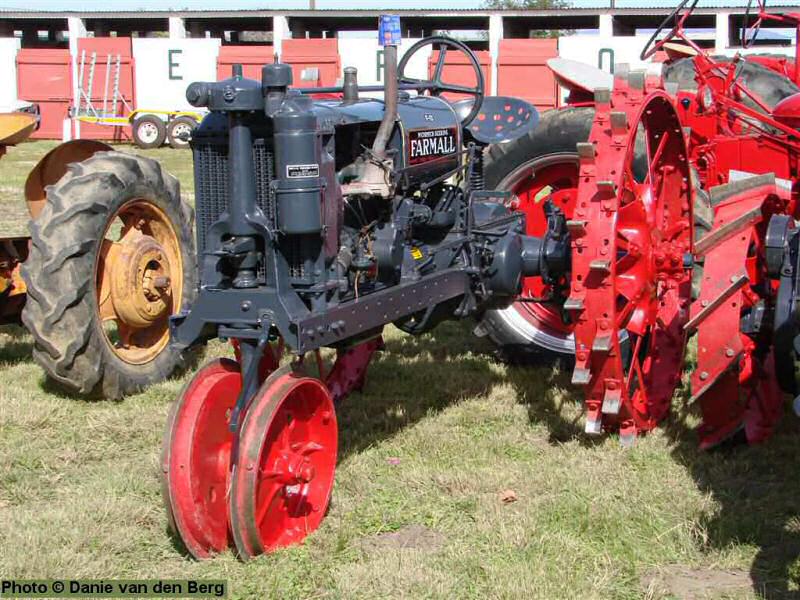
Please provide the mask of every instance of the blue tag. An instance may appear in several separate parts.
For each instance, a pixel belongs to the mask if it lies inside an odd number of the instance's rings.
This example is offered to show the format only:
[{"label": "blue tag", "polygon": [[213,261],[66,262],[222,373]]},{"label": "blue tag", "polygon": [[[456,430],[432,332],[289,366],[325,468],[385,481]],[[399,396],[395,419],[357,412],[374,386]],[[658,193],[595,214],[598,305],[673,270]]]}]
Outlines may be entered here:
[{"label": "blue tag", "polygon": [[393,45],[400,45],[401,39],[400,18],[396,15],[381,15],[379,19],[379,41],[382,46]]}]

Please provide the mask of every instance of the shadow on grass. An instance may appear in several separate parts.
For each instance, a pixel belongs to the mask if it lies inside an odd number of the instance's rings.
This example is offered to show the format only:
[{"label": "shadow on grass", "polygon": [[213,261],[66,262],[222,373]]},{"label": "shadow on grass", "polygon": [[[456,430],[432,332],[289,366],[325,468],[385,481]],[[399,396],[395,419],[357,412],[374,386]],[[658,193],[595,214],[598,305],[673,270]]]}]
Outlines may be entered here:
[{"label": "shadow on grass", "polygon": [[444,323],[430,333],[418,336],[390,337],[385,343],[385,350],[374,357],[369,369],[363,393],[353,393],[336,407],[340,431],[340,456],[343,457],[367,448],[430,415],[441,411],[467,396],[477,395],[490,389],[500,378],[483,356],[480,340],[473,338],[461,323]]},{"label": "shadow on grass", "polygon": [[30,361],[33,350],[33,342],[23,327],[16,325],[4,325],[0,327],[0,364],[7,365],[12,365]]},{"label": "shadow on grass", "polygon": [[589,446],[602,442],[601,438],[584,436],[580,401],[576,392],[571,386],[569,365],[543,357],[527,357],[518,364],[500,365],[490,342],[474,337],[470,331],[471,324],[447,322],[426,335],[394,337],[386,341],[385,351],[374,358],[370,366],[364,393],[353,393],[337,407],[337,417],[342,434],[340,438],[340,457],[368,447],[433,413],[437,413],[465,398],[486,393],[496,384],[512,384],[518,402],[526,407],[530,423],[543,423],[548,429],[550,443],[558,444],[577,439],[582,445]]},{"label": "shadow on grass", "polygon": [[791,413],[784,416],[781,425],[773,438],[758,446],[748,447],[740,438],[713,451],[703,452],[699,450],[697,436],[682,418],[675,418],[666,427],[673,443],[672,454],[676,461],[686,467],[700,490],[711,495],[720,507],[717,511],[704,517],[699,523],[706,532],[708,548],[723,549],[733,546],[755,546],[758,550],[750,570],[753,591],[757,597],[768,599],[800,598],[800,524],[800,472],[798,460],[800,453],[800,429],[797,418]]},{"label": "shadow on grass", "polygon": [[[364,394],[354,394],[338,407],[342,457],[368,447],[431,414],[439,412],[463,398],[484,393],[496,384],[511,383],[516,393],[517,401],[526,407],[530,422],[544,424],[549,432],[549,441],[554,444],[575,440],[586,446],[603,443],[604,437],[591,437],[584,434],[579,392],[570,386],[570,366],[541,362],[497,368],[492,363],[490,345],[471,336],[465,324],[445,323],[428,335],[417,337],[406,336],[389,340],[386,349],[371,365]],[[699,542],[708,548],[718,550],[736,546],[755,546],[758,550],[750,571],[754,594],[762,598],[800,598],[800,592],[791,589],[800,586],[800,442],[800,424],[793,414],[787,414],[774,438],[756,448],[736,444],[710,452],[700,452],[694,431],[683,418],[676,416],[665,426],[672,443],[672,457],[691,474],[700,490],[711,495],[720,508],[702,518],[699,523],[707,537]]]},{"label": "shadow on grass", "polygon": [[549,443],[557,445],[576,440],[582,447],[593,447],[604,442],[603,436],[589,436],[584,433],[584,414],[580,391],[571,385],[571,365],[565,365],[558,361],[551,362],[542,361],[539,366],[510,366],[507,371],[507,380],[514,386],[518,402],[527,408],[528,418],[531,423],[541,423],[547,427]]}]

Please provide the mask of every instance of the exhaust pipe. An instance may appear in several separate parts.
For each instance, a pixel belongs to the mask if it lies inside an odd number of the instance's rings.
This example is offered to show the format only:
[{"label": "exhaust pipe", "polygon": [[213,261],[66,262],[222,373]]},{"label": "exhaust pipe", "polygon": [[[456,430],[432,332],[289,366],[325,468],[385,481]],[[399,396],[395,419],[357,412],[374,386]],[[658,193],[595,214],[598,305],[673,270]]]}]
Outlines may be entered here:
[{"label": "exhaust pipe", "polygon": [[399,18],[390,16],[381,16],[379,36],[384,49],[384,113],[371,149],[372,156],[367,159],[362,172],[358,179],[341,187],[343,195],[358,194],[378,195],[383,198],[389,198],[392,193],[390,173],[392,168],[391,162],[386,159],[386,149],[396,122],[399,99],[399,88],[397,78],[398,61],[397,56],[397,47],[400,42]]},{"label": "exhaust pipe", "polygon": [[385,49],[384,62],[384,94],[385,112],[374,141],[372,151],[379,159],[384,159],[387,145],[397,117],[397,110],[399,94],[397,76],[397,45],[386,45]]}]

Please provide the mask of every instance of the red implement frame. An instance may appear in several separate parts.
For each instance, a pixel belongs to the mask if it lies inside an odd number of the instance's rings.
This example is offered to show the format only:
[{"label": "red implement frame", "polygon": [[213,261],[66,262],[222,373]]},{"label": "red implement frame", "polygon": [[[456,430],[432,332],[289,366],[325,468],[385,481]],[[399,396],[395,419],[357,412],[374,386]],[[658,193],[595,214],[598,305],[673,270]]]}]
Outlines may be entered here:
[{"label": "red implement frame", "polygon": [[[684,25],[696,3],[686,0],[672,16],[671,31],[649,47],[648,57],[676,38],[691,49],[696,72],[697,92],[678,92],[676,108],[687,136],[691,163],[698,169],[701,186],[716,187],[711,194],[716,208],[712,231],[694,247],[695,260],[703,260],[705,270],[699,299],[693,305],[685,333],[698,332],[698,366],[692,378],[693,400],[698,403],[704,419],[699,431],[702,447],[713,447],[742,430],[749,442],[759,442],[769,437],[781,413],[782,396],[775,381],[771,334],[743,329],[745,321],[764,305],[769,309],[774,288],[767,279],[764,258],[764,239],[769,218],[776,213],[799,217],[796,179],[800,168],[800,129],[795,129],[796,97],[787,98],[775,113],[737,77],[745,58],[737,55],[729,62],[718,62],[685,34]],[[584,341],[577,345],[575,382],[587,385],[587,432],[621,425],[623,434],[631,430],[629,417],[610,418],[605,407],[610,394],[607,383],[616,386],[619,369],[611,360],[600,360],[604,375],[610,368],[613,375],[602,380],[597,370],[599,353]],[[601,157],[614,154],[606,148],[615,148],[613,128],[596,123],[591,136],[597,151],[583,150],[594,166],[582,165],[582,169],[610,169]],[[800,35],[800,13],[767,14],[763,1],[759,0],[759,12],[751,32],[768,19],[797,27]],[[786,61],[757,62],[800,83],[800,53],[792,64]],[[586,249],[595,254],[610,231],[610,224],[588,227],[600,236],[580,234]],[[600,327],[597,313],[576,328],[576,337],[592,342]],[[585,313],[592,312],[574,289],[568,305]],[[733,170],[764,176],[729,182]],[[649,417],[659,417],[669,402],[650,406]],[[573,265],[586,275],[590,272],[574,254]],[[619,96],[620,77],[616,79],[612,102]],[[587,221],[601,219],[603,211],[595,211]],[[791,180],[791,191],[775,177]],[[641,95],[635,108],[641,108],[648,101]],[[573,224],[573,237],[583,229]],[[634,418],[635,430],[645,429]],[[601,110],[603,103],[596,98],[595,105]],[[589,189],[584,177],[580,186]],[[604,305],[597,294],[597,307]]]}]

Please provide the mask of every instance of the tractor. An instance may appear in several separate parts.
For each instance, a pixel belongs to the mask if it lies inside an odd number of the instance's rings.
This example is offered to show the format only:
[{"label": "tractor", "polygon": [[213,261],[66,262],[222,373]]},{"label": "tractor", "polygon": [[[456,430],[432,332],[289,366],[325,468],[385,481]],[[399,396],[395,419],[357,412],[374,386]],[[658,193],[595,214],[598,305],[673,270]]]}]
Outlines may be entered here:
[{"label": "tractor", "polygon": [[[800,96],[798,62],[767,55],[715,57],[696,45],[683,29],[698,0],[683,0],[654,33],[641,54],[642,61],[663,50],[668,58],[659,80],[617,64],[614,76],[572,61],[551,58],[550,66],[559,82],[570,91],[567,107],[544,114],[538,129],[511,143],[489,148],[485,176],[487,185],[513,193],[527,218],[528,233],[534,235],[546,225],[540,206],[547,197],[574,223],[586,221],[585,232],[573,237],[573,245],[583,244],[594,256],[611,235],[599,238],[593,235],[604,212],[588,212],[581,202],[589,173],[600,170],[610,177],[624,170],[632,183],[627,193],[650,195],[654,173],[691,165],[692,220],[679,225],[694,229],[693,251],[682,258],[696,280],[691,299],[682,294],[678,310],[681,326],[657,335],[669,323],[659,311],[638,315],[637,301],[654,279],[646,270],[631,271],[630,226],[618,220],[616,256],[622,256],[604,300],[598,302],[589,323],[573,309],[578,285],[574,251],[571,285],[554,286],[538,277],[525,279],[522,297],[505,309],[487,311],[478,327],[507,354],[546,352],[568,356],[576,361],[573,382],[587,387],[587,433],[618,428],[618,417],[607,407],[617,407],[619,370],[609,375],[598,343],[608,306],[616,304],[618,314],[633,311],[624,331],[647,331],[650,347],[640,356],[659,365],[648,384],[648,368],[638,370],[636,344],[629,359],[634,371],[625,373],[626,386],[633,383],[634,431],[647,431],[668,413],[674,379],[681,374],[682,353],[670,350],[685,343],[685,336],[697,333],[698,352],[690,403],[699,407],[704,419],[697,432],[703,449],[741,438],[753,443],[768,439],[782,413],[783,393],[798,395],[795,370],[800,348],[795,312],[797,186],[800,131]],[[632,164],[623,163],[618,135],[624,116],[642,110],[646,121],[648,98],[666,95],[674,106],[680,126],[653,138],[641,134],[628,140]],[[798,28],[800,14],[772,14],[760,0],[757,12],[750,1],[742,33],[743,46],[751,46],[763,22],[774,20]],[[655,264],[680,261],[678,254],[661,251],[654,254]],[[686,151],[668,156],[670,141],[685,136]],[[610,283],[606,281],[588,292],[590,299]],[[638,241],[633,252],[642,252]]]},{"label": "tractor", "polygon": [[[356,71],[348,69],[342,87],[310,90],[341,98],[316,101],[303,89],[293,89],[291,67],[278,63],[263,66],[261,81],[245,79],[236,65],[231,79],[213,83],[192,83],[186,91],[190,104],[210,111],[191,137],[196,189],[199,294],[189,309],[171,318],[173,344],[183,349],[215,337],[232,340],[237,360],[215,359],[203,366],[186,385],[174,403],[166,429],[162,462],[164,497],[172,527],[193,557],[204,558],[227,549],[230,538],[244,559],[303,539],[324,517],[332,489],[337,453],[336,401],[363,385],[368,361],[381,345],[382,328],[390,322],[411,335],[429,331],[445,319],[462,319],[508,304],[519,293],[521,278],[534,275],[560,276],[568,268],[569,250],[567,220],[554,206],[549,213],[549,230],[540,236],[525,236],[525,216],[507,207],[506,195],[484,188],[480,158],[486,145],[523,136],[536,126],[537,112],[530,104],[513,98],[487,97],[477,57],[461,42],[437,36],[416,42],[398,64],[396,46],[386,45],[386,87],[358,86]],[[474,71],[475,87],[444,83],[442,73],[448,51],[463,53]],[[429,44],[440,48],[440,57],[430,81],[406,77],[406,64]],[[320,349],[335,348],[335,362],[326,365]],[[360,93],[384,91],[384,100],[362,97]],[[280,367],[283,350],[292,352],[294,359]],[[445,92],[468,97],[448,103]]]},{"label": "tractor", "polygon": [[[153,160],[115,151],[105,144],[89,140],[73,140],[53,148],[30,172],[25,185],[31,237],[7,237],[0,240],[0,324],[24,324],[34,339],[33,357],[45,371],[49,379],[71,394],[117,398],[134,393],[187,365],[191,358],[169,344],[168,317],[193,302],[196,274],[192,235],[192,209],[181,199],[178,181]],[[37,117],[26,112],[0,114],[0,154],[26,139],[37,127]]]},{"label": "tractor", "polygon": [[[172,342],[182,350],[216,337],[232,341],[236,360],[215,359],[201,368],[178,395],[168,419],[162,453],[163,494],[171,526],[193,557],[206,558],[233,546],[243,559],[299,542],[320,525],[330,501],[337,455],[336,402],[364,385],[366,369],[389,322],[411,335],[424,333],[445,319],[477,318],[477,333],[490,336],[509,355],[533,355],[535,347],[571,358],[573,384],[584,391],[586,433],[616,432],[626,447],[665,418],[684,374],[688,339],[697,334],[697,366],[692,375],[692,399],[704,416],[698,434],[703,449],[743,436],[750,443],[768,438],[782,412],[782,391],[795,392],[794,368],[800,331],[795,313],[800,273],[800,236],[794,226],[798,95],[766,104],[751,88],[775,75],[792,91],[785,64],[713,59],[687,39],[681,28],[698,1],[684,0],[653,36],[641,56],[664,50],[677,62],[691,57],[695,83],[680,87],[685,65],[658,80],[620,66],[612,76],[583,65],[558,60],[550,66],[570,92],[570,106],[540,116],[521,99],[486,96],[479,62],[466,46],[443,36],[420,40],[397,64],[396,47],[386,44],[386,87],[359,86],[354,70],[348,70],[342,87],[313,90],[339,96],[317,101],[292,86],[290,67],[277,63],[263,67],[261,81],[244,79],[238,66],[225,82],[192,84],[186,92],[190,104],[210,110],[191,140],[196,180],[199,293],[190,308],[171,318]],[[473,69],[476,86],[449,84],[442,77],[447,51],[463,52]],[[440,50],[429,80],[409,78],[404,71],[411,57],[427,44]],[[360,97],[360,91],[382,91],[383,101]],[[331,367],[323,359],[322,348],[336,350]],[[758,19],[769,18],[762,3]]]}]

